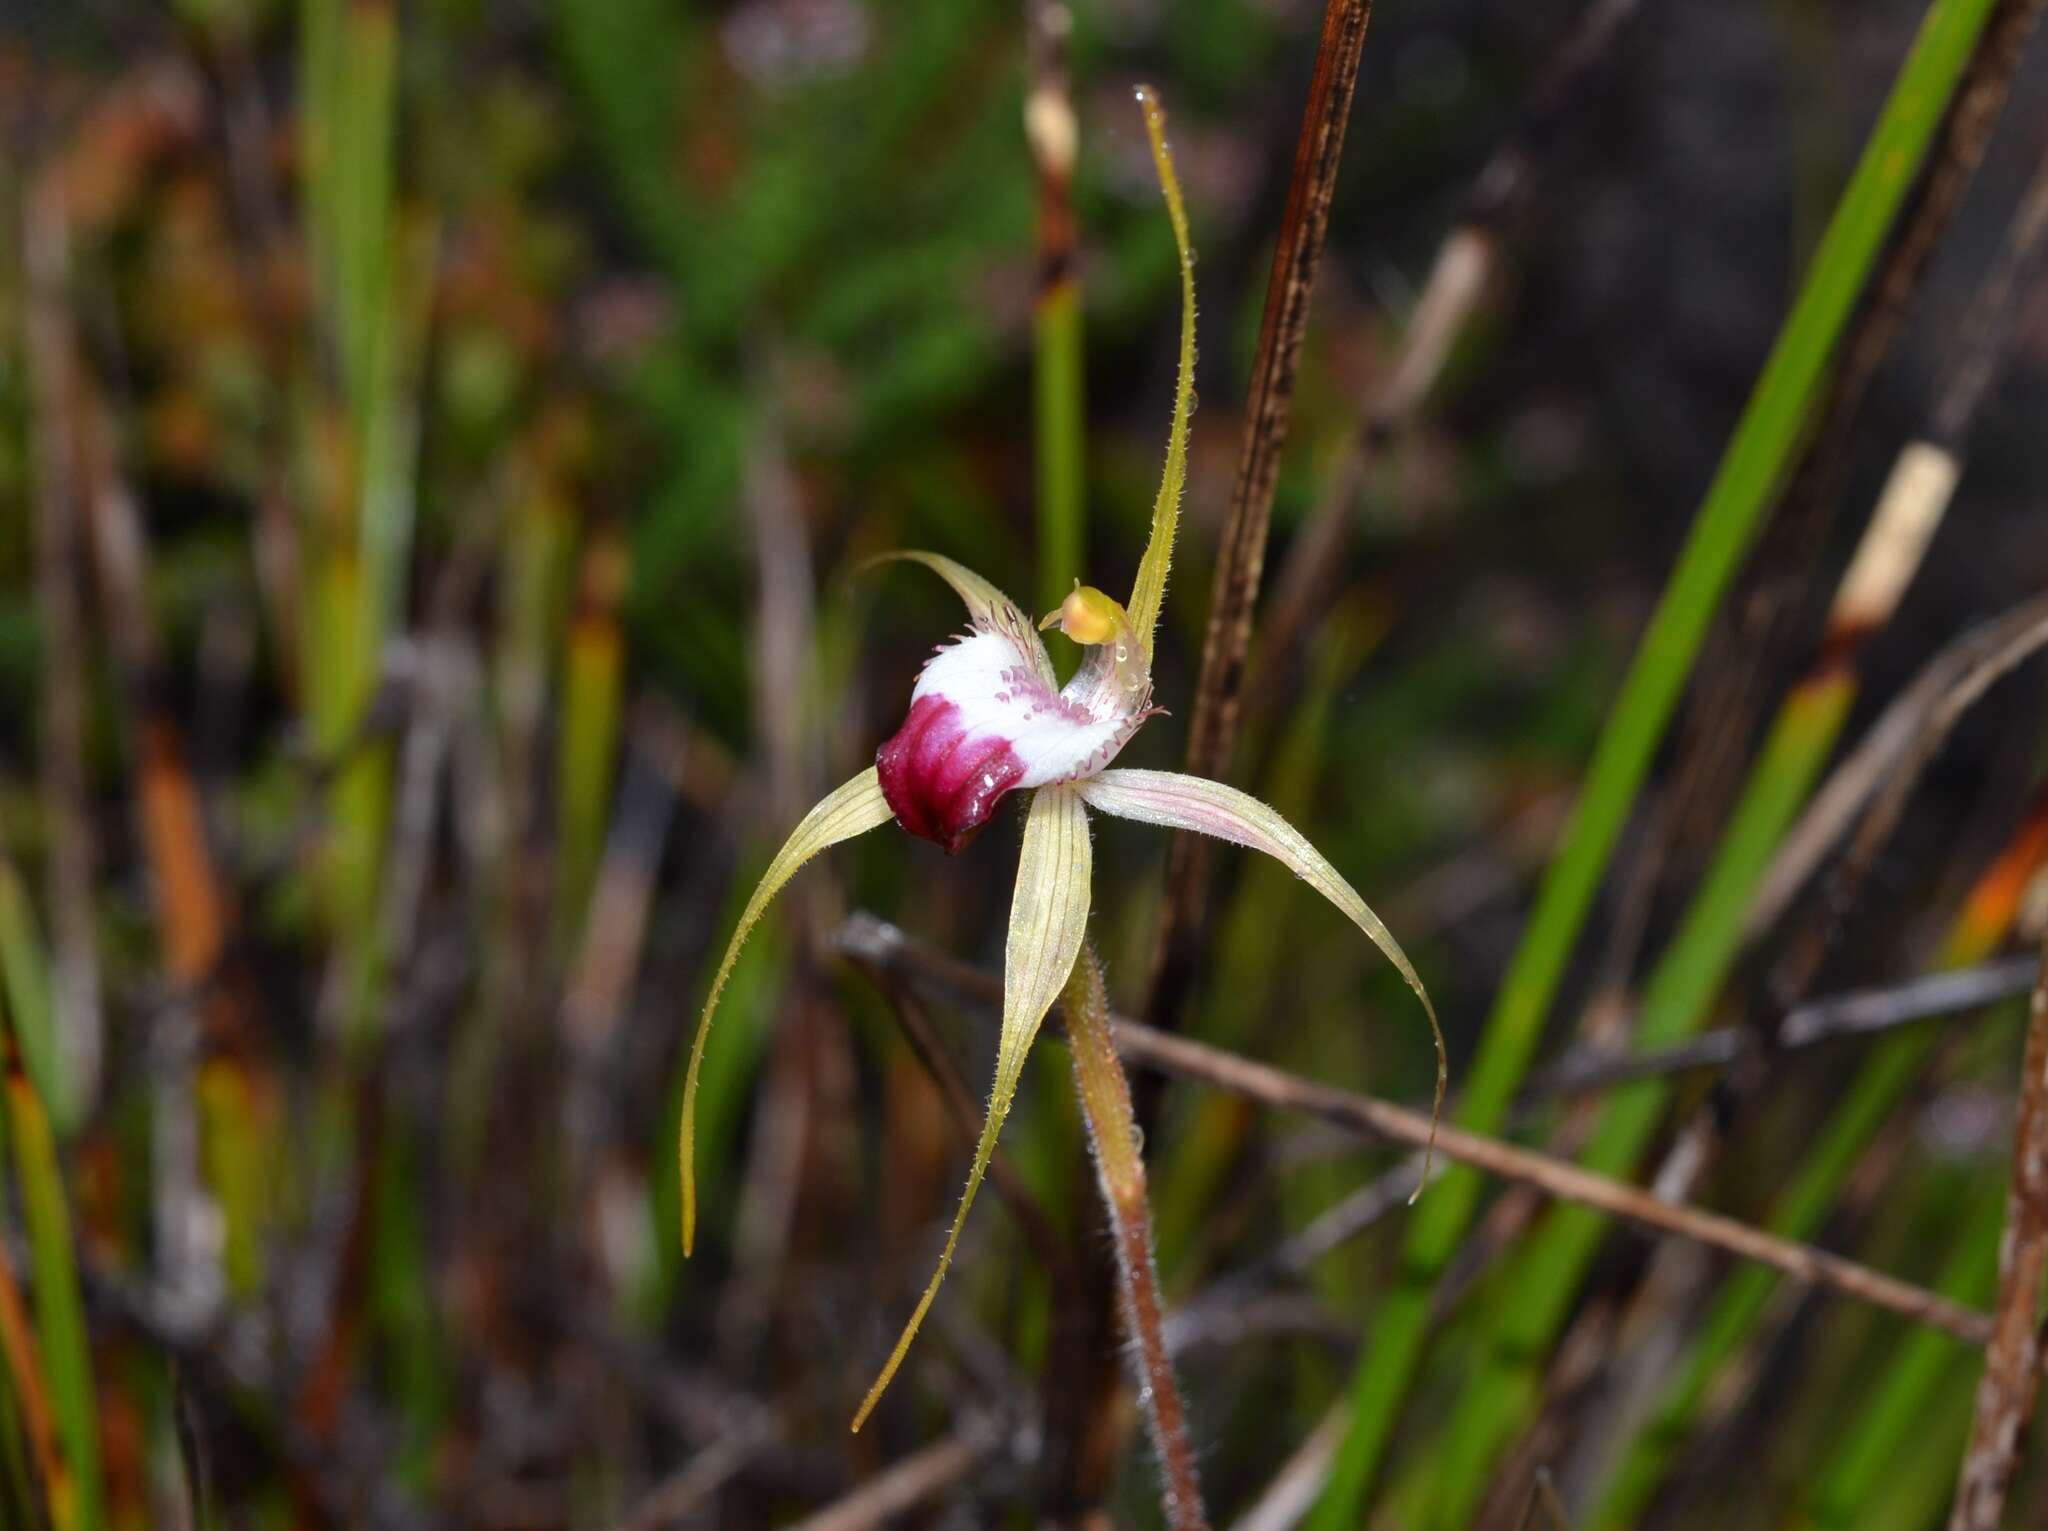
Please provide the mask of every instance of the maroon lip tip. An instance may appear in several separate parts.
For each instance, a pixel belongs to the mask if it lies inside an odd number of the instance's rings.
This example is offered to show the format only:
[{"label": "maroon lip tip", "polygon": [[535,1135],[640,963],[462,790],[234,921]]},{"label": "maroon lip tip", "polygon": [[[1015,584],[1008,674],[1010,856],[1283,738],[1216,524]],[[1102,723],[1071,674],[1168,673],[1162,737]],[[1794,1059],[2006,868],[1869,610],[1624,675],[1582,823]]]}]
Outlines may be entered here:
[{"label": "maroon lip tip", "polygon": [[1008,741],[994,735],[971,736],[960,722],[958,705],[941,697],[927,696],[915,701],[900,730],[877,750],[876,764],[883,795],[904,830],[939,844],[948,854],[958,854],[990,817],[997,801],[1016,786],[1024,769]]}]

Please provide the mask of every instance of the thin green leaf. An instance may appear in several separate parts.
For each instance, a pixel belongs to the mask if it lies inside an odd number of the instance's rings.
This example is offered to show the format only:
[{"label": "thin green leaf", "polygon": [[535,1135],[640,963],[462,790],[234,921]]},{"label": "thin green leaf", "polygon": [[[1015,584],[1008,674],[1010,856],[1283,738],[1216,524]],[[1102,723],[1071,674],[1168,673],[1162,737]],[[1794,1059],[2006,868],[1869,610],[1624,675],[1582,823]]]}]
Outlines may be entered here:
[{"label": "thin green leaf", "polygon": [[[1103,812],[1154,825],[1202,833],[1262,852],[1282,862],[1347,916],[1387,957],[1419,998],[1429,1022],[1438,1059],[1432,1114],[1432,1136],[1447,1084],[1447,1056],[1441,1027],[1425,987],[1392,933],[1327,859],[1275,810],[1236,788],[1203,778],[1178,773],[1113,768],[1079,784],[1085,802]],[[1429,1181],[1427,1161],[1420,1185]]]},{"label": "thin green leaf", "polygon": [[1091,898],[1092,849],[1082,800],[1073,786],[1048,786],[1034,794],[1025,829],[1006,942],[1004,1004],[995,1073],[987,1117],[971,1163],[965,1189],[933,1275],[889,1357],[852,1421],[852,1430],[860,1430],[898,1370],[943,1281],[1016,1090],[1027,1053],[1045,1015],[1070,975],[1084,939]]},{"label": "thin green leaf", "polygon": [[33,1282],[37,1340],[68,1476],[64,1491],[52,1500],[52,1519],[58,1531],[96,1531],[107,1524],[94,1373],[62,1165],[43,1102],[25,1073],[13,1069],[4,1080],[6,1123],[19,1179]]},{"label": "thin green leaf", "polygon": [[[1698,1415],[1751,1344],[1781,1283],[1776,1273],[1758,1265],[1732,1271],[1715,1302],[1666,1372],[1663,1395],[1646,1425],[1628,1447],[1598,1498],[1586,1531],[1619,1531],[1638,1522],[1681,1451],[1691,1442]],[[1810,1241],[1836,1207],[1845,1184],[1945,1036],[1943,1027],[1918,1027],[1885,1038],[1872,1048],[1798,1163],[1786,1176],[1765,1225],[1771,1233],[1794,1240]],[[2031,822],[2022,826],[2005,852],[1984,870],[1949,929],[1932,972],[1954,970],[1978,963],[2003,946],[2020,907],[2020,895],[2039,863]]]},{"label": "thin green leaf", "polygon": [[1143,85],[1137,93],[1180,258],[1182,299],[1182,320],[1177,379],[1168,448],[1146,548],[1128,605],[1131,625],[1148,666],[1152,658],[1156,626],[1164,598],[1187,471],[1187,441],[1194,400],[1195,326],[1194,261],[1183,197],[1165,135],[1166,114],[1155,89]]},{"label": "thin green leaf", "polygon": [[[1743,786],[1723,835],[1671,940],[1645,979],[1632,1039],[1638,1048],[1666,1047],[1696,1032],[1712,1014],[1713,1003],[1741,949],[1742,916],[1778,843],[1825,761],[1854,696],[1852,676],[1835,670],[1801,686],[1790,695]],[[1516,1300],[1487,1315],[1480,1367],[1452,1411],[1443,1458],[1455,1467],[1430,1486],[1437,1524],[1455,1524],[1476,1497],[1476,1490],[1516,1428],[1528,1420],[1540,1391],[1543,1361],[1611,1224],[1589,1208],[1563,1205],[1552,1208],[1531,1233],[1507,1280]],[[1656,1134],[1673,1089],[1667,1080],[1644,1080],[1605,1096],[1578,1158],[1587,1167],[1618,1178],[1630,1175]]]},{"label": "thin green leaf", "polygon": [[[1916,1437],[1942,1427],[1940,1404],[1945,1382],[1964,1384],[1949,1389],[1951,1418],[1957,1425],[1967,1418],[1969,1371],[1977,1362],[1953,1337],[1925,1326],[1914,1326],[1889,1358],[1882,1376],[1848,1409],[1830,1438],[1826,1460],[1811,1463],[1802,1483],[1801,1524],[1831,1531],[1868,1527],[1883,1507],[1881,1490],[1888,1468],[1909,1450]],[[1934,1290],[1972,1306],[1988,1303],[1995,1294],[2000,1240],[2005,1211],[2003,1185],[1987,1179],[1968,1202],[1961,1226],[1955,1233]]]},{"label": "thin green leaf", "polygon": [[[1718,602],[1779,482],[1787,471],[1838,341],[1983,31],[1991,0],[1933,0],[1721,462],[1595,749],[1570,823],[1541,886],[1466,1076],[1460,1118],[1476,1131],[1496,1131],[1519,1090],[1587,915]],[[1409,1234],[1400,1284],[1377,1311],[1376,1342],[1353,1374],[1348,1434],[1309,1525],[1317,1531],[1356,1526],[1426,1349],[1439,1276],[1460,1249],[1482,1193],[1478,1174],[1448,1173]]]},{"label": "thin green leaf", "polygon": [[706,1041],[717,1003],[742,945],[774,896],[806,862],[828,847],[857,836],[888,821],[892,815],[880,787],[876,770],[872,765],[813,806],[768,866],[741,916],[716,973],[697,1030],[686,1075],[680,1129],[680,1171],[683,1205],[683,1247],[686,1257],[693,1251],[696,1217],[694,1170],[694,1135],[697,1088]]},{"label": "thin green leaf", "polygon": [[[48,958],[26,889],[13,862],[0,850],[0,997],[20,1049],[23,1065],[39,1094],[49,1103],[60,1131],[72,1125],[78,1113],[73,1091],[67,1092],[59,1088],[60,1068]],[[68,1102],[70,1110],[59,1109]]]}]

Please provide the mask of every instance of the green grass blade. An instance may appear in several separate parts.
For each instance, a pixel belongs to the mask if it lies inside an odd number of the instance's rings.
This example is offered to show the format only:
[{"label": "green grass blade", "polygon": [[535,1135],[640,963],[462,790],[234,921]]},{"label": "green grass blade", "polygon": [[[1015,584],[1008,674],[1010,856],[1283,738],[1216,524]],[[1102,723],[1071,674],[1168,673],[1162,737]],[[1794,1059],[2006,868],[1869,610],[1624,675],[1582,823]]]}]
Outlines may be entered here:
[{"label": "green grass blade", "polygon": [[[1918,1325],[1895,1348],[1878,1389],[1839,1437],[1837,1447],[1811,1483],[1801,1524],[1846,1530],[1874,1525],[1875,1497],[1893,1464],[1917,1433],[1932,1428],[1932,1405],[1947,1381],[1974,1358],[1957,1339]],[[1996,1285],[1998,1248],[2005,1215],[2005,1187],[1996,1177],[1986,1177],[1935,1289],[1958,1301],[1981,1305],[1990,1302]],[[1969,1389],[1948,1389],[1960,1409],[1968,1410]]]},{"label": "green grass blade", "polygon": [[107,1522],[99,1437],[99,1412],[71,1224],[61,1167],[49,1118],[33,1083],[21,1069],[9,1069],[4,1086],[7,1128],[20,1185],[23,1218],[29,1243],[37,1340],[69,1483],[52,1512],[57,1531],[99,1531]]},{"label": "green grass blade", "polygon": [[[1633,1525],[1669,1471],[1715,1381],[1753,1335],[1780,1283],[1775,1272],[1754,1265],[1734,1271],[1698,1334],[1674,1367],[1672,1380],[1644,1437],[1636,1443],[1603,1496],[1589,1525],[1600,1529]],[[1771,1232],[1793,1239],[1808,1238],[1829,1213],[1862,1152],[1919,1073],[1939,1035],[1932,1027],[1887,1040],[1867,1059],[1766,1222]]]},{"label": "green grass blade", "polygon": [[[1693,662],[1716,605],[1790,459],[1827,364],[1991,10],[1991,0],[1933,0],[1696,518],[1691,533],[1599,741],[1562,846],[1544,879],[1531,919],[1499,992],[1466,1083],[1460,1122],[1479,1131],[1497,1128],[1527,1069],[1552,1001],[1616,842]],[[1423,1353],[1433,1286],[1461,1242],[1478,1203],[1482,1183],[1472,1171],[1454,1171],[1421,1202],[1410,1236],[1401,1284],[1376,1316],[1373,1338],[1353,1375],[1351,1425],[1311,1524],[1319,1531],[1355,1526]]]},{"label": "green grass blade", "polygon": [[52,984],[47,952],[36,924],[27,891],[13,862],[0,851],[0,994],[4,994],[4,1010],[19,1048],[23,1066],[40,1097],[52,1103],[52,1113],[60,1131],[75,1124],[81,1102],[72,1101],[66,1110],[67,1094],[61,1087]]},{"label": "green grass blade", "polygon": [[1038,604],[1042,611],[1057,608],[1075,579],[1084,577],[1085,449],[1082,309],[1077,283],[1070,277],[1057,281],[1039,299],[1034,317],[1033,346],[1037,527],[1039,563]]},{"label": "green grass blade", "polygon": [[325,758],[345,757],[326,792],[328,825],[319,872],[322,898],[346,977],[343,1003],[346,1034],[358,1046],[375,1033],[385,979],[380,876],[392,794],[390,751],[358,737],[390,637],[403,621],[412,563],[419,427],[417,401],[427,350],[438,239],[432,221],[403,216],[398,184],[401,37],[396,9],[381,0],[302,0],[300,7],[300,140],[305,233],[312,283],[315,365],[298,380],[297,485],[303,505],[304,578],[301,669],[310,740]]},{"label": "green grass blade", "polygon": [[[1675,936],[1645,984],[1636,1031],[1637,1046],[1656,1049],[1682,1039],[1703,1024],[1741,944],[1743,915],[1771,857],[1832,747],[1853,695],[1853,684],[1839,671],[1803,686],[1789,698],[1750,775],[1716,855]],[[1514,1296],[1499,1307],[1479,1365],[1446,1431],[1430,1525],[1463,1525],[1489,1480],[1493,1457],[1535,1406],[1544,1361],[1610,1222],[1601,1213],[1562,1205],[1549,1212],[1500,1289]],[[1671,1095],[1669,1080],[1647,1080],[1618,1089],[1605,1102],[1580,1161],[1608,1175],[1628,1176],[1656,1134]]]},{"label": "green grass blade", "polygon": [[[1588,1525],[1596,1531],[1618,1531],[1637,1522],[1688,1439],[1696,1416],[1729,1365],[1749,1345],[1779,1284],[1775,1273],[1749,1265],[1733,1272],[1698,1332],[1670,1370],[1672,1376],[1641,1437],[1630,1444],[1598,1497]],[[1820,1229],[1864,1151],[1923,1068],[1943,1033],[1939,1028],[1925,1027],[1888,1038],[1873,1048],[1774,1205],[1766,1226],[1782,1237],[1807,1241]],[[1983,960],[2003,941],[2018,910],[2019,899],[2042,855],[2040,825],[2031,820],[1977,883],[1943,944],[1936,969],[1952,969]]]},{"label": "green grass blade", "polygon": [[708,230],[691,223],[689,203],[680,195],[674,167],[674,143],[677,127],[675,94],[688,51],[688,35],[681,11],[658,0],[581,0],[551,7],[565,69],[578,92],[604,166],[637,231],[673,271],[688,270],[700,257]]}]

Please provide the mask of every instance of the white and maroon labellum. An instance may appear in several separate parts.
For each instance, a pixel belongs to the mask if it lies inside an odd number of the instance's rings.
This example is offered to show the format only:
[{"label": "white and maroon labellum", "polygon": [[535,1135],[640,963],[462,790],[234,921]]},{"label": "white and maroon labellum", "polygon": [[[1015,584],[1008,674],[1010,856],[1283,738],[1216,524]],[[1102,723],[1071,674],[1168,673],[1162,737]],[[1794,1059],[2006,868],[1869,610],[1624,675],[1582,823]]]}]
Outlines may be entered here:
[{"label": "white and maroon labellum", "polygon": [[1056,691],[1047,678],[1050,666],[1020,647],[1038,640],[1027,631],[1015,635],[1003,625],[977,623],[968,635],[938,650],[919,676],[905,723],[876,753],[880,789],[902,827],[955,853],[986,823],[1000,798],[1013,789],[1037,787],[1093,775],[1106,767],[1149,714],[1149,674],[1121,619],[1107,640],[1094,646],[1069,685]]}]

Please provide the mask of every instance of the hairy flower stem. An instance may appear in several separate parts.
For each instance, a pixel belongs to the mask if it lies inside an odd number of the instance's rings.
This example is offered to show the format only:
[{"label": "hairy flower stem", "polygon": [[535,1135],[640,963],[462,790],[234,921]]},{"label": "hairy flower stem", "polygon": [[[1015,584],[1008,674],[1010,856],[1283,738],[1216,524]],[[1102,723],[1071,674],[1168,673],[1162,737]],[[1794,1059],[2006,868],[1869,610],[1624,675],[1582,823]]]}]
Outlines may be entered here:
[{"label": "hairy flower stem", "polygon": [[1185,1416],[1164,1341],[1161,1300],[1154,1264],[1145,1171],[1140,1151],[1130,1088],[1112,1038],[1110,1013],[1099,958],[1089,942],[1075,963],[1062,997],[1078,1092],[1112,1232],[1126,1330],[1135,1350],[1141,1399],[1152,1444],[1161,1465],[1163,1514],[1173,1531],[1206,1531],[1207,1525]]}]

